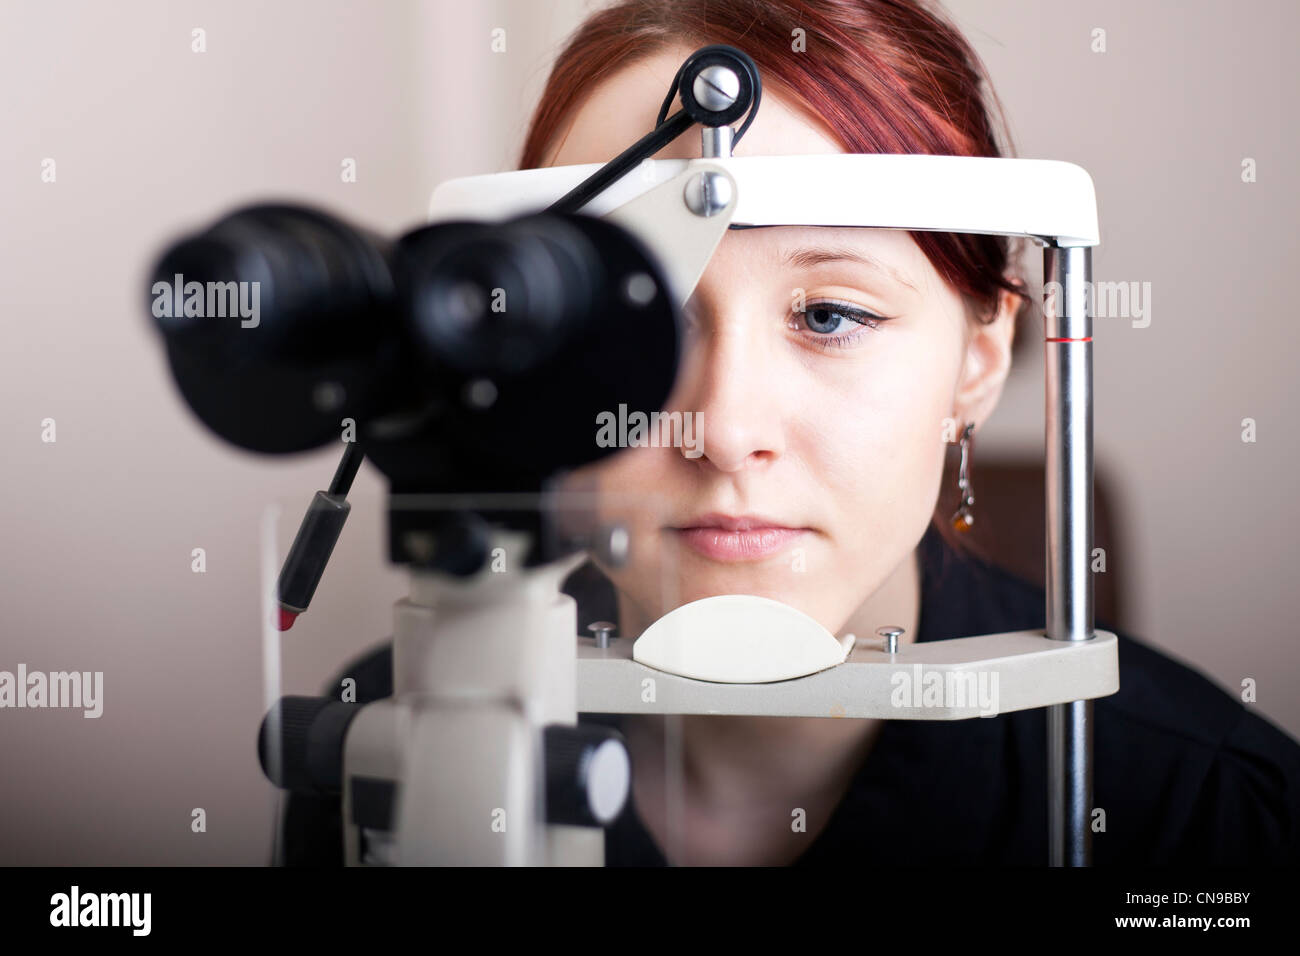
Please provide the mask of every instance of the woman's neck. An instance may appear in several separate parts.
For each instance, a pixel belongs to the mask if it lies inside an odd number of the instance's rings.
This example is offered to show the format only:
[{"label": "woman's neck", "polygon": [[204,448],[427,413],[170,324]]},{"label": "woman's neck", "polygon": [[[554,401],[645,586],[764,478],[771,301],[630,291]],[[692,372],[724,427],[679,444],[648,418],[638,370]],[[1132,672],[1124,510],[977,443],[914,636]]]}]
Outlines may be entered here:
[{"label": "woman's neck", "polygon": [[[878,720],[835,719],[828,717],[683,716],[668,720],[662,715],[640,715],[627,721],[628,743],[641,778],[635,794],[643,819],[672,859],[673,845],[701,847],[703,821],[740,820],[771,812],[771,818],[789,818],[789,807],[809,809],[809,837],[820,831],[873,744],[881,725]],[[920,620],[921,578],[918,552],[912,552],[850,616],[840,631],[874,641],[876,627],[893,624],[905,629],[899,643],[912,642]],[[770,849],[775,859],[787,855],[799,842],[782,841]],[[623,633],[639,633],[651,622],[628,621],[620,594],[620,618],[641,627]],[[680,840],[682,827],[695,830],[688,840]],[[739,833],[733,838],[736,845],[747,845]]]}]

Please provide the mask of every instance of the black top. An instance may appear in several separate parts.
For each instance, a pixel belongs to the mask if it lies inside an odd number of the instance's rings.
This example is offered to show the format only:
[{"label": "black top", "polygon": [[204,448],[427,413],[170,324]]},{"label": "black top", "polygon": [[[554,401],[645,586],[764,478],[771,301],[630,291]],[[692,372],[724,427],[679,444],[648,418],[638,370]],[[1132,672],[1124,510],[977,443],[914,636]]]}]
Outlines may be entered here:
[{"label": "black top", "polygon": [[[1094,804],[1104,811],[1104,832],[1092,832],[1093,864],[1300,864],[1300,744],[1198,672],[1121,633],[1119,640],[1120,690],[1094,702]],[[955,721],[887,720],[832,817],[794,865],[875,864],[982,864],[1041,866],[1047,864],[1046,710],[1037,709]],[[1045,592],[979,559],[954,552],[932,526],[921,541],[922,599],[917,642],[1044,627]],[[340,801],[293,796],[289,799],[285,819],[284,862],[289,865],[342,864]],[[661,866],[667,862],[629,803],[606,837],[606,865]],[[590,620],[616,619],[612,585],[588,563],[566,579],[564,590],[578,599],[581,634]],[[341,674],[355,678],[359,704],[391,695],[391,644],[356,661]],[[618,725],[618,715],[583,715],[579,721]],[[1116,630],[1099,619],[1098,628]]]}]

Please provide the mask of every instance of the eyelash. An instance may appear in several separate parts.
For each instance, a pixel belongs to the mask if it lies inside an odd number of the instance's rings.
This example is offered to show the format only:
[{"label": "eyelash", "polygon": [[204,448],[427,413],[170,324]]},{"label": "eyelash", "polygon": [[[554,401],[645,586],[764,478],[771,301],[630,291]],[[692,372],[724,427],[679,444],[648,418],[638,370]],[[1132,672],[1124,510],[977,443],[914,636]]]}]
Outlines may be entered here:
[{"label": "eyelash", "polygon": [[806,304],[804,312],[793,312],[795,327],[807,327],[802,325],[808,312],[820,310],[830,311],[858,324],[863,327],[848,334],[836,335],[821,333],[808,329],[818,347],[827,348],[841,348],[849,346],[871,331],[879,328],[888,318],[841,301],[833,300],[822,300]]},{"label": "eyelash", "polygon": [[[791,328],[798,331],[800,322],[807,312],[820,308],[828,308],[858,324],[862,327],[850,333],[839,336],[809,331],[812,339],[818,347],[827,349],[850,347],[862,336],[876,329],[890,318],[838,300],[821,300],[807,304],[804,313],[792,312]],[[684,311],[684,319],[688,329],[693,329],[697,326],[693,309],[688,304]]]}]

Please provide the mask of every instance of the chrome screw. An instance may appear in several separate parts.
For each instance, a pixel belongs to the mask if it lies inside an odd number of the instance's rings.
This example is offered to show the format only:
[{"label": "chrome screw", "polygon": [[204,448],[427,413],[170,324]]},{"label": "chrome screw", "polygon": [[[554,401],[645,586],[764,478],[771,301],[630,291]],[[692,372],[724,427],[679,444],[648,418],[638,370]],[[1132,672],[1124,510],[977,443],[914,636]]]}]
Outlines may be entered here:
[{"label": "chrome screw", "polygon": [[740,92],[740,78],[733,70],[721,65],[713,65],[701,70],[693,82],[692,91],[695,100],[703,108],[712,112],[722,112],[735,104]]},{"label": "chrome screw", "polygon": [[730,179],[716,172],[700,172],[687,181],[684,191],[684,199],[689,210],[694,214],[701,217],[711,217],[725,210],[732,199],[732,185]]},{"label": "chrome screw", "polygon": [[604,621],[593,622],[588,628],[595,636],[596,646],[600,648],[608,648],[612,632],[618,627],[615,623]]},{"label": "chrome screw", "polygon": [[897,653],[899,636],[903,634],[905,629],[900,627],[891,625],[881,627],[876,630],[876,634],[882,638],[885,652],[892,655]]}]

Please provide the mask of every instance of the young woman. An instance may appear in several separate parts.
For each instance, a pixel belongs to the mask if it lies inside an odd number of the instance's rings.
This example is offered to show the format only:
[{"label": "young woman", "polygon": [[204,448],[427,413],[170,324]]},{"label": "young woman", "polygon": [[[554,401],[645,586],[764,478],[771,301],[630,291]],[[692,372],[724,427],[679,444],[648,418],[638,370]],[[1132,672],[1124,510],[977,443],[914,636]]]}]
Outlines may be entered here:
[{"label": "young woman", "polygon": [[[1043,626],[1043,592],[968,554],[937,505],[947,443],[992,416],[1007,376],[1017,315],[1030,306],[1014,245],[1005,238],[853,228],[776,227],[728,232],[688,303],[690,329],[682,371],[666,408],[700,415],[703,455],[662,447],[629,448],[572,476],[573,482],[641,501],[634,511],[608,510],[634,533],[633,561],[620,569],[587,567],[569,581],[584,620],[613,615],[629,640],[674,606],[714,594],[745,593],[771,597],[803,610],[833,633],[869,635],[884,623],[901,625],[906,643]],[[623,730],[634,762],[633,800],[606,840],[610,864],[1046,863],[1047,851],[1045,717],[1037,710],[958,722],[701,716],[601,718]],[[956,29],[929,5],[907,0],[625,0],[591,15],[560,53],[532,120],[520,167],[606,162],[650,129],[678,67],[692,51],[711,42],[735,45],[756,60],[764,82],[762,106],[735,155],[886,152],[1002,156],[983,90],[984,68]],[[1096,864],[1300,862],[1300,746],[1201,676],[1128,637],[1120,637],[1121,691],[1095,702],[1095,801],[1103,822],[1092,838]],[[336,808],[310,806],[296,798],[285,837],[289,862],[338,858]],[[391,658],[385,650],[348,669],[364,699],[390,694]],[[700,137],[688,132],[655,158],[700,156]],[[790,826],[801,809],[807,829]]]}]

